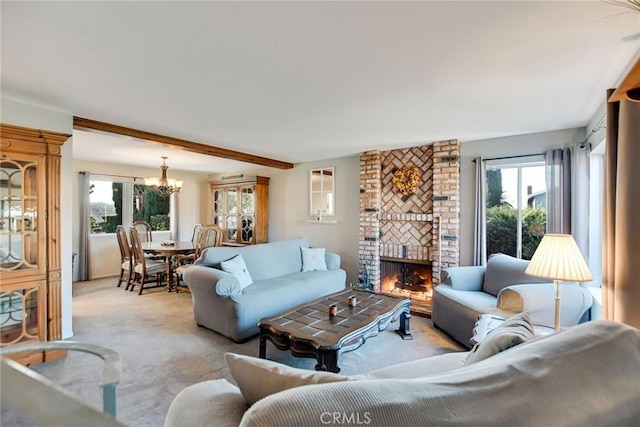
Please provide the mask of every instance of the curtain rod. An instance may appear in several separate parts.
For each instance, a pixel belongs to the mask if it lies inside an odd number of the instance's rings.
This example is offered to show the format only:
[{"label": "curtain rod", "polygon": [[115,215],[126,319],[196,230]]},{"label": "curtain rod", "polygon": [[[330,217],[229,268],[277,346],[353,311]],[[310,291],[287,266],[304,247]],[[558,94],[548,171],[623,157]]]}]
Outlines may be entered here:
[{"label": "curtain rod", "polygon": [[80,171],[81,174],[88,173],[92,175],[109,177],[126,178],[133,179],[134,181],[139,180],[143,180],[145,179],[141,177],[129,176],[121,175],[109,174],[97,173],[93,173],[85,171]]},{"label": "curtain rod", "polygon": [[[584,146],[588,141],[591,136],[598,131],[602,129],[606,129],[606,125],[605,120],[607,117],[606,111],[601,118],[597,121],[591,129],[588,136],[584,141],[580,143],[581,148],[584,148]],[[497,160],[526,157],[533,156],[545,155],[545,153],[535,153],[537,154],[532,154],[509,156],[482,159],[486,161]],[[473,158],[472,162],[474,163],[477,161]]]},{"label": "curtain rod", "polygon": [[[515,155],[511,156],[507,156],[490,158],[482,159],[485,161],[498,160],[516,158],[528,157],[537,156],[542,156],[546,153],[532,153],[534,154]],[[473,159],[472,162],[475,163],[477,159]]]}]

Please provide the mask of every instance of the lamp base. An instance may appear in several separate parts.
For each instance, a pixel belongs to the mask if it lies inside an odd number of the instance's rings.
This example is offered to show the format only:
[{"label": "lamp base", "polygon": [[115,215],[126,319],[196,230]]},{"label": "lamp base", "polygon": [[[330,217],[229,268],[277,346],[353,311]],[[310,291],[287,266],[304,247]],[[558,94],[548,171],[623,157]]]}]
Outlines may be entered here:
[{"label": "lamp base", "polygon": [[560,330],[560,312],[561,294],[563,282],[562,280],[554,280],[555,300],[555,320],[554,329],[556,332]]}]

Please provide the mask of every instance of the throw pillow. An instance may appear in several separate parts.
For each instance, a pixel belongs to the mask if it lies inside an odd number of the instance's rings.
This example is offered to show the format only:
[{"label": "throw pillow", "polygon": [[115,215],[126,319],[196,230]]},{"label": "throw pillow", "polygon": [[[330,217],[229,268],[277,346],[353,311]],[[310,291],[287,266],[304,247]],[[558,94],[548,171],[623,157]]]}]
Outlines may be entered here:
[{"label": "throw pillow", "polygon": [[522,312],[509,318],[489,332],[484,339],[471,350],[465,361],[465,365],[475,363],[490,357],[500,352],[530,340],[535,337],[534,327],[527,312]]},{"label": "throw pillow", "polygon": [[325,248],[311,248],[301,247],[302,259],[302,272],[315,271],[326,271],[327,269],[325,259]]},{"label": "throw pillow", "polygon": [[241,254],[239,254],[228,260],[224,261],[220,263],[222,270],[231,274],[235,276],[238,280],[242,289],[252,284],[253,282],[250,274],[247,269],[246,265],[243,258]]},{"label": "throw pillow", "polygon": [[306,385],[327,383],[351,380],[350,377],[328,372],[312,371],[290,367],[273,361],[232,353],[225,353],[225,359],[233,377],[246,401],[251,404],[269,395],[292,388]]}]

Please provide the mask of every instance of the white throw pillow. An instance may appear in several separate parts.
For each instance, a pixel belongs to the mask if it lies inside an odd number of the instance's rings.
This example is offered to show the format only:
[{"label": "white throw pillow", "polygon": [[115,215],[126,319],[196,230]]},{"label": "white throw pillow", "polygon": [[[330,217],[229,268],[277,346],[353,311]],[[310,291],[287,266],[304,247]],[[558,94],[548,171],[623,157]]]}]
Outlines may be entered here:
[{"label": "white throw pillow", "polygon": [[323,371],[312,371],[290,367],[273,361],[232,353],[225,353],[225,359],[233,377],[246,401],[251,404],[269,395],[292,388],[306,385],[336,382],[351,380],[350,377]]},{"label": "white throw pillow", "polygon": [[325,248],[311,248],[301,247],[302,259],[302,272],[317,271],[326,271],[327,269],[325,259]]},{"label": "white throw pillow", "polygon": [[486,335],[479,344],[477,344],[469,353],[465,361],[465,365],[476,363],[517,345],[521,344],[535,338],[534,328],[529,316],[528,312],[521,312],[507,319]]},{"label": "white throw pillow", "polygon": [[227,272],[235,276],[238,280],[240,284],[242,289],[252,284],[253,281],[248,271],[242,255],[239,254],[226,261],[222,261],[220,264],[223,271]]}]

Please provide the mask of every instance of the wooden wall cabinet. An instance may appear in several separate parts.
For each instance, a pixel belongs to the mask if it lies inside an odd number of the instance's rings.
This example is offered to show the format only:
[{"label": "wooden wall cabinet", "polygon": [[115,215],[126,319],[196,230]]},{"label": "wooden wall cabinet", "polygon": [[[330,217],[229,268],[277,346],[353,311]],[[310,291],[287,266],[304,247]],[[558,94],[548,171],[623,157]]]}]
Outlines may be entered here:
[{"label": "wooden wall cabinet", "polygon": [[268,242],[268,201],[269,177],[249,177],[210,181],[211,193],[211,217],[214,223],[223,230],[223,245],[248,245]]},{"label": "wooden wall cabinet", "polygon": [[[37,341],[61,340],[62,336],[61,316],[60,209],[60,170],[61,146],[71,136],[60,133],[0,124],[0,347]],[[66,355],[65,351],[24,353],[7,356],[24,364],[38,363]]]}]

